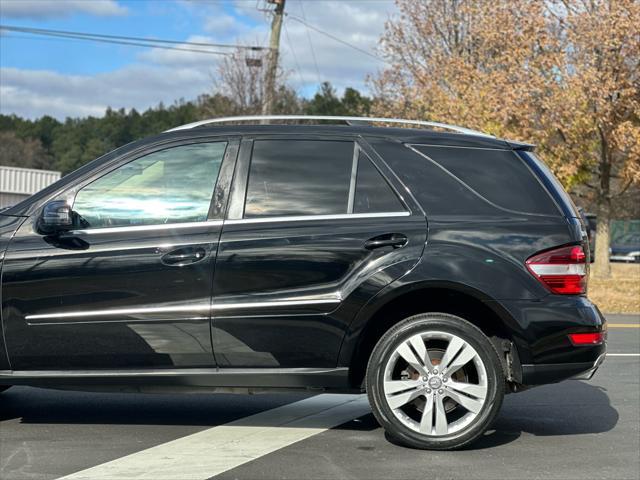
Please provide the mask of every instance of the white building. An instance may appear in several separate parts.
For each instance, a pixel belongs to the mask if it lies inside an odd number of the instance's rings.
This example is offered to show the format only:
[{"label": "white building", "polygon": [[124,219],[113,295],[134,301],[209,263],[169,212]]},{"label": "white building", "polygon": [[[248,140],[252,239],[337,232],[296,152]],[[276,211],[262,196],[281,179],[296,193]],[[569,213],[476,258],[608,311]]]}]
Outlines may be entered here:
[{"label": "white building", "polygon": [[51,171],[4,166],[0,166],[0,209],[6,207],[13,205],[55,182],[61,177],[61,173],[56,171]]}]

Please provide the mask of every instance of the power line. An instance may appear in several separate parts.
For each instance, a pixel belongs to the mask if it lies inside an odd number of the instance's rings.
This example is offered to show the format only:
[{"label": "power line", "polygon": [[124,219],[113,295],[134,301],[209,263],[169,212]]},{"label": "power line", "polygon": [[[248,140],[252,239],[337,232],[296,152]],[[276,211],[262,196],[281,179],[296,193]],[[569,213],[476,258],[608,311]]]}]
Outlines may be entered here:
[{"label": "power line", "polygon": [[301,18],[291,14],[286,14],[294,20],[304,25],[309,29],[311,29],[336,41],[343,44],[364,54],[377,60],[386,63],[388,62],[385,59],[371,52],[345,41],[340,38],[333,35],[319,28],[308,23],[305,18]]},{"label": "power line", "polygon": [[[140,44],[137,43],[112,40],[101,40],[100,42],[106,43],[136,46],[174,50],[209,54],[232,55],[232,53],[224,52],[214,52],[206,50],[186,49],[175,47],[170,47],[154,45]],[[52,38],[43,38],[35,36],[27,36],[13,34],[3,37],[4,40],[10,40],[14,39],[25,40],[52,41],[79,43],[84,40],[89,40],[75,37],[60,37],[56,36]]]},{"label": "power line", "polygon": [[235,45],[200,42],[196,42],[138,37],[101,34],[60,30],[43,29],[28,27],[21,27],[5,25],[0,25],[0,30],[38,35],[86,40],[91,41],[157,48],[188,51],[193,52],[226,55],[229,53],[225,52],[206,50],[164,46],[156,44],[179,45],[205,47],[247,49],[257,51],[270,49],[268,47]]},{"label": "power line", "polygon": [[[113,44],[141,47],[145,47],[169,50],[173,50],[196,53],[228,56],[233,54],[229,52],[219,52],[208,50],[204,50],[183,48],[166,46],[124,41],[101,39],[94,39],[72,36],[57,35],[53,37],[60,39],[92,41],[93,42]],[[12,37],[15,38],[30,38],[28,37]],[[6,38],[12,38],[11,36]]]},{"label": "power line", "polygon": [[294,61],[298,75],[300,79],[300,83],[301,87],[304,86],[304,82],[301,71],[300,65],[299,65],[295,51],[293,47],[293,44],[290,39],[286,23],[285,21],[284,25],[285,35],[287,39],[287,41],[289,45],[289,49],[291,50]]},{"label": "power line", "polygon": [[[312,57],[315,67],[317,76],[318,84],[321,84],[322,82],[315,53],[312,42],[308,24],[306,21],[306,16],[304,11],[303,2],[299,2],[300,9],[304,19],[303,23],[307,28],[306,32],[312,55]],[[292,15],[290,16],[295,19],[300,18]]]}]

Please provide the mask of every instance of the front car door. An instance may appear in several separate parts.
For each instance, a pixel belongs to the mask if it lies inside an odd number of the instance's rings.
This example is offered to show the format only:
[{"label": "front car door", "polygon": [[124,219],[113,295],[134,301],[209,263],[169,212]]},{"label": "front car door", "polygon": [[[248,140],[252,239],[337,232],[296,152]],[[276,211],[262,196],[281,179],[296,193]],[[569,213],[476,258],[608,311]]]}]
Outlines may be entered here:
[{"label": "front car door", "polygon": [[238,149],[238,140],[226,138],[210,138],[151,146],[111,162],[99,171],[81,179],[55,197],[66,199],[77,215],[78,223],[73,231],[53,236],[44,236],[35,231],[36,215],[26,221],[16,233],[6,252],[3,271],[2,312],[7,347],[12,370],[123,369],[210,367],[214,365],[210,339],[210,299],[214,263],[222,224],[225,196]]},{"label": "front car door", "polygon": [[241,368],[335,368],[340,347],[349,324],[358,310],[386,285],[411,269],[421,256],[426,238],[426,220],[423,213],[379,158],[374,164],[375,154],[353,137],[301,137],[257,136],[243,139],[234,178],[227,220],[224,225],[214,274],[212,335],[216,360],[220,367]]}]

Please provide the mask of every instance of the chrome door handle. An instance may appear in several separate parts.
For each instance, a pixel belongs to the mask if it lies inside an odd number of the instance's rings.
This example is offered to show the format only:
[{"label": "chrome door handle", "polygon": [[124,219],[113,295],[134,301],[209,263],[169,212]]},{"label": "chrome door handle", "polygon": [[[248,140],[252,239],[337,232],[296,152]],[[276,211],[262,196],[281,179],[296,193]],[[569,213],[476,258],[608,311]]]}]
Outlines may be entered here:
[{"label": "chrome door handle", "polygon": [[404,246],[408,243],[408,239],[406,235],[395,233],[390,234],[386,234],[378,236],[368,240],[364,244],[364,248],[370,250],[386,247],[400,248]]},{"label": "chrome door handle", "polygon": [[195,263],[204,259],[207,253],[205,249],[201,247],[184,247],[168,252],[161,257],[162,264],[173,266],[181,266]]}]

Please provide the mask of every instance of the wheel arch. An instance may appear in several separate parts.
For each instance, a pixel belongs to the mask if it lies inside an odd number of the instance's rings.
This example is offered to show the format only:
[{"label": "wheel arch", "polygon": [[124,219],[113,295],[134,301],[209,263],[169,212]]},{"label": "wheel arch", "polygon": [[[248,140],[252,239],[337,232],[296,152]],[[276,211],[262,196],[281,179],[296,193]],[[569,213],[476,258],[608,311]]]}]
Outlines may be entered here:
[{"label": "wheel arch", "polygon": [[452,314],[466,319],[482,330],[496,345],[501,353],[513,349],[515,365],[507,366],[506,355],[504,359],[505,371],[518,367],[516,345],[519,328],[517,323],[501,305],[482,292],[469,286],[452,282],[436,281],[428,281],[401,285],[378,297],[361,309],[350,327],[340,352],[339,365],[349,366],[349,381],[352,386],[359,387],[364,379],[367,363],[374,346],[383,334],[403,319],[419,313],[438,312]]}]

